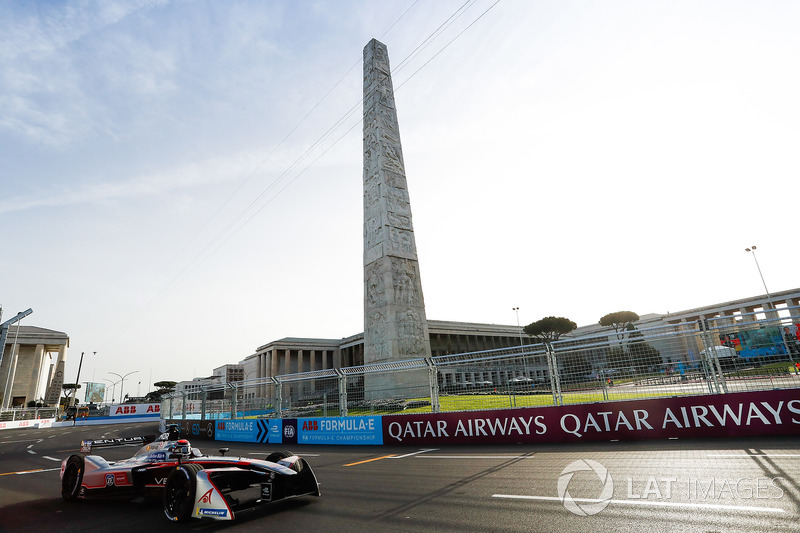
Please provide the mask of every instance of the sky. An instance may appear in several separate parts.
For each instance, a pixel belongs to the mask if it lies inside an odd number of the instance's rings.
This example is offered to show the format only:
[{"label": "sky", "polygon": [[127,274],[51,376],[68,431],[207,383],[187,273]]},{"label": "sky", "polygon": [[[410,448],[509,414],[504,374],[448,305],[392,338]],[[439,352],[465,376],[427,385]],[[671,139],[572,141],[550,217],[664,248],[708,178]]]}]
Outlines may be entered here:
[{"label": "sky", "polygon": [[587,326],[609,312],[668,313],[766,293],[749,245],[757,245],[757,260],[770,293],[797,288],[800,253],[794,229],[798,195],[800,3],[789,1],[357,0],[36,2],[0,2],[0,299],[4,320],[32,307],[22,324],[66,332],[70,338],[65,380],[75,382],[81,352],[85,353],[80,380],[110,384],[125,374],[143,396],[155,381],[209,376],[214,368],[243,360],[260,346],[285,337],[340,338],[363,332],[362,49],[375,37],[388,47],[428,319],[515,325],[525,325],[547,316],[563,316]]}]

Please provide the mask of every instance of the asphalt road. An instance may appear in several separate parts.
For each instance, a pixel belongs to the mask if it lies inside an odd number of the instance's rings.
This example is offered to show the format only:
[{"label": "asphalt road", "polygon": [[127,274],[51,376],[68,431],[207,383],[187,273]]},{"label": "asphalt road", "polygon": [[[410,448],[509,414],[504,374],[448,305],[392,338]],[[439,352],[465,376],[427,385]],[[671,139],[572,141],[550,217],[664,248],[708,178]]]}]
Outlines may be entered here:
[{"label": "asphalt road", "polygon": [[[308,459],[321,483],[322,498],[307,497],[274,504],[229,523],[193,521],[186,525],[170,524],[164,518],[158,501],[99,501],[67,503],[60,498],[59,461],[77,450],[81,439],[152,434],[158,432],[155,423],[4,431],[0,435],[0,532],[140,532],[174,529],[182,531],[273,531],[354,532],[476,532],[481,531],[602,532],[800,532],[800,437],[714,440],[617,442],[573,445],[529,445],[427,449],[400,447],[340,447],[300,446],[293,450]],[[232,455],[262,457],[277,447],[266,445],[228,443]],[[130,456],[135,448],[103,449],[104,457],[112,461]],[[196,442],[197,448],[212,454],[221,444]]]}]

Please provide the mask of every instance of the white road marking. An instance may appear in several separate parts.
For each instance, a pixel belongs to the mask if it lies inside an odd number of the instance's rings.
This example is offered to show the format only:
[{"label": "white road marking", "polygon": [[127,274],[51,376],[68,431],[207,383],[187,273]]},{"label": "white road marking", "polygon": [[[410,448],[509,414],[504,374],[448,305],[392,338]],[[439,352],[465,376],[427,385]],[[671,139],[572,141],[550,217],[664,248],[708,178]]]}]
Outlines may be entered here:
[{"label": "white road marking", "polygon": [[61,459],[55,458],[48,456],[43,456],[44,459],[46,459],[57,462],[61,462]]},{"label": "white road marking", "polygon": [[503,456],[499,455],[420,455],[419,458],[428,458],[451,459],[534,459],[536,456],[531,456],[507,455]]},{"label": "white road marking", "polygon": [[[295,454],[299,457],[318,457],[321,455],[319,454],[311,454],[301,453],[299,454]],[[248,455],[263,455],[266,453],[262,451],[263,452],[248,452]]]},{"label": "white road marking", "polygon": [[[752,512],[777,513],[786,513],[784,509],[772,507],[760,507],[742,506],[719,504],[694,503],[684,502],[668,502],[644,500],[616,500],[612,499],[607,502],[612,503],[626,505],[652,506],[659,507],[684,507],[700,509],[725,510]],[[516,495],[494,494],[492,498],[534,500],[543,501],[551,501],[562,502],[561,498],[555,497]],[[604,500],[581,498],[571,498],[577,502],[599,503]]]},{"label": "white road marking", "polygon": [[707,457],[714,457],[737,458],[763,457],[800,457],[800,454],[707,454]]},{"label": "white road marking", "polygon": [[407,454],[404,455],[391,457],[393,459],[399,459],[413,456],[431,451],[435,451],[439,449],[421,449],[421,450]]},{"label": "white road marking", "polygon": [[60,468],[53,468],[49,469],[45,469],[28,471],[18,472],[17,472],[13,474],[19,475],[30,474],[42,472],[46,472],[60,470]]}]

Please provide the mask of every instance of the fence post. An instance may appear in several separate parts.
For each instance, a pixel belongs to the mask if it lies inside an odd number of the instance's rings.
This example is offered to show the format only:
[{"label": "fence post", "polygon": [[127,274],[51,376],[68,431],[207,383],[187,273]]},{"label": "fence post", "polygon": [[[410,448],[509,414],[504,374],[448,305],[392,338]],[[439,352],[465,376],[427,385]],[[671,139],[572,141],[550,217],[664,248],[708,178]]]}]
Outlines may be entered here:
[{"label": "fence post", "polygon": [[182,419],[184,420],[186,419],[187,403],[187,396],[185,392],[182,392],[181,395],[182,395],[181,400],[182,398]]},{"label": "fence post", "polygon": [[201,419],[205,420],[206,418],[207,398],[207,391],[203,388],[201,395]]},{"label": "fence post", "polygon": [[553,395],[553,401],[556,406],[564,404],[561,392],[560,377],[558,371],[558,362],[554,351],[549,341],[545,341],[544,343],[547,355],[548,367],[550,375],[551,387],[551,391]]},{"label": "fence post", "polygon": [[229,382],[232,392],[231,409],[231,418],[232,420],[237,418],[238,406],[238,391],[235,383]]},{"label": "fence post", "polygon": [[275,412],[278,418],[282,418],[282,385],[279,379],[273,377],[271,378],[275,386]]},{"label": "fence post", "polygon": [[346,375],[339,369],[335,367],[335,371],[338,377],[339,395],[339,404],[340,416],[348,416],[347,397],[347,382]]},{"label": "fence post", "polygon": [[438,370],[433,361],[432,358],[425,358],[425,361],[428,366],[431,403],[432,412],[436,413],[440,412],[439,390],[438,381]]},{"label": "fence post", "polygon": [[[714,345],[711,341],[709,335],[708,326],[704,320],[700,320],[699,324],[701,332],[701,340],[704,346],[704,368],[707,380],[709,377],[709,372],[717,394],[727,393],[727,386],[724,382],[716,351],[711,349]],[[713,392],[711,389],[711,383],[709,383],[709,392]]]}]

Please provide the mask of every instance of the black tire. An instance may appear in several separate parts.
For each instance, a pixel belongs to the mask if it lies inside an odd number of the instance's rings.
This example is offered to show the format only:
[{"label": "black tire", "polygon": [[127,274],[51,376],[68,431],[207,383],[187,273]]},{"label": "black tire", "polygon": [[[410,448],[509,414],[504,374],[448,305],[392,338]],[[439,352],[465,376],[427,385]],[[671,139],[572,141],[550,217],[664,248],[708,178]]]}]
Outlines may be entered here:
[{"label": "black tire", "polygon": [[62,498],[67,501],[73,501],[77,499],[81,488],[84,472],[85,463],[83,456],[75,455],[71,455],[67,461],[64,473],[61,482],[61,490]]},{"label": "black tire", "polygon": [[204,468],[200,465],[196,464],[181,464],[168,475],[164,488],[163,499],[163,507],[165,515],[169,520],[179,522],[184,521],[190,517],[194,506],[197,480],[196,479],[196,473]]},{"label": "black tire", "polygon": [[[273,452],[267,456],[266,461],[276,463],[281,460],[285,458],[290,457],[295,455],[294,453],[289,451],[283,450],[284,451]],[[303,467],[303,463],[302,458],[294,463],[291,467],[291,469],[297,472],[301,471]]]},{"label": "black tire", "polygon": [[295,454],[289,451],[283,450],[284,451],[279,451],[271,453],[266,457],[266,461],[276,463],[282,459],[289,457]]}]

